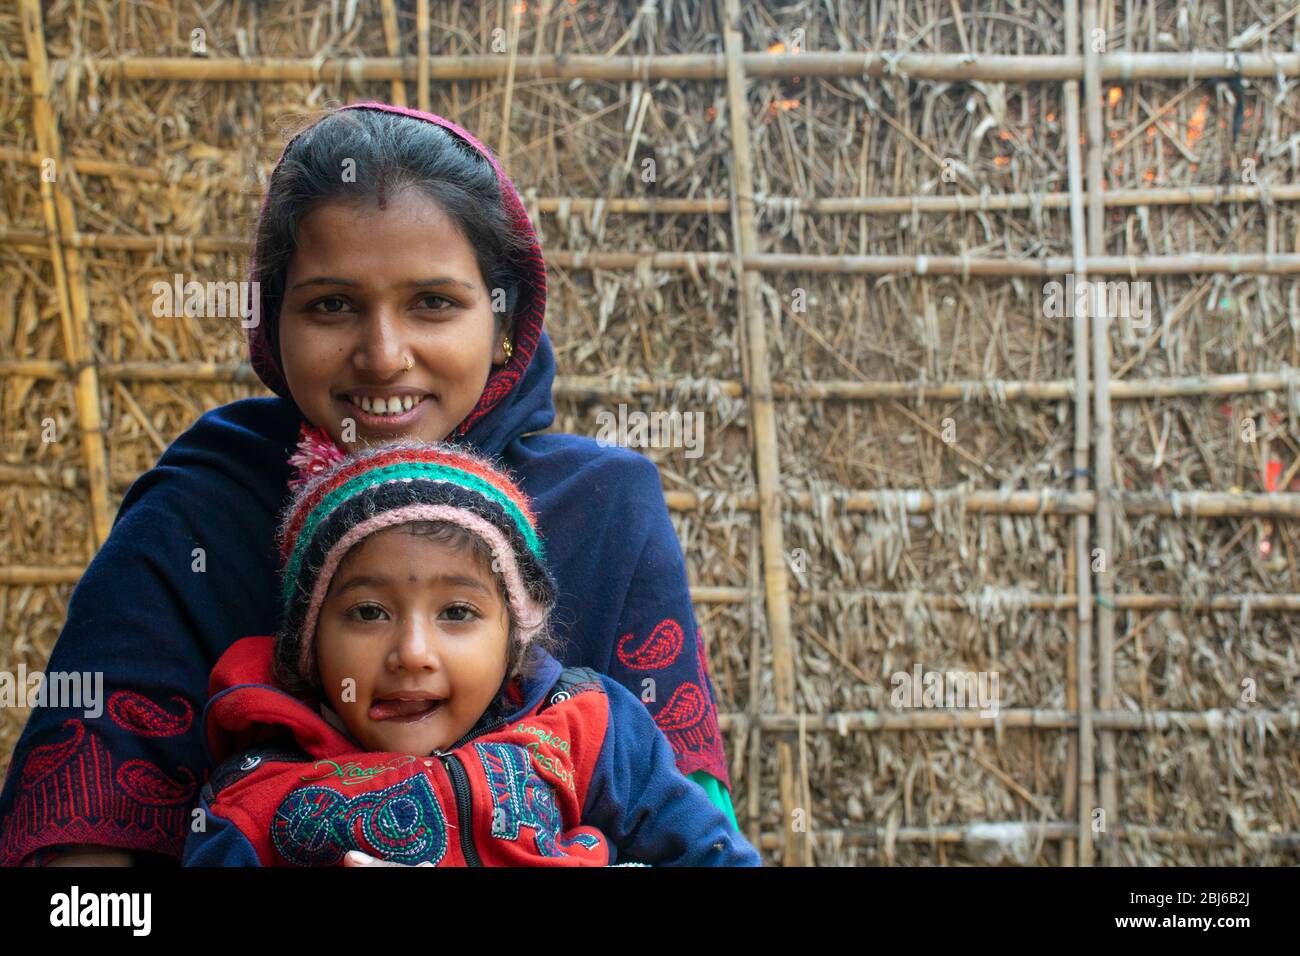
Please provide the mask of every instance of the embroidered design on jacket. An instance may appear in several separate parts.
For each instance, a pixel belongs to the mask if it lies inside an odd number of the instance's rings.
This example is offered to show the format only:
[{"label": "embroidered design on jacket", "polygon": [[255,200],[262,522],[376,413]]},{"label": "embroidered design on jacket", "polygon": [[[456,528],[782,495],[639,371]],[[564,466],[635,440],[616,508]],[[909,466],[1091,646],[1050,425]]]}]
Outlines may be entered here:
[{"label": "embroidered design on jacket", "polygon": [[600,842],[593,834],[579,833],[564,841],[559,838],[563,823],[552,789],[533,769],[526,750],[518,745],[503,743],[475,743],[493,799],[492,835],[499,839],[517,841],[524,826],[533,829],[537,851],[543,856],[554,857],[568,855],[565,850],[576,845],[595,850]]},{"label": "embroidered design on jacket", "polygon": [[181,778],[177,780],[166,774],[162,769],[147,761],[140,759],[132,759],[120,765],[114,778],[117,786],[145,806],[164,807],[187,804],[198,788],[198,782],[193,773],[184,767],[177,768]]},{"label": "embroidered design on jacket", "polygon": [[341,777],[343,785],[353,785],[366,782],[381,773],[399,768],[414,762],[417,758],[412,755],[397,755],[380,764],[362,768],[357,760],[351,760],[341,764],[327,758],[316,761],[312,769],[322,771],[315,776],[302,775],[299,779],[303,781],[317,781],[333,776]]},{"label": "embroidered design on jacket", "polygon": [[385,860],[411,864],[430,862],[437,866],[447,850],[447,820],[426,775],[417,775],[380,790],[348,796],[325,786],[305,786],[290,792],[278,806],[271,828],[272,841],[284,860],[299,866],[327,866],[337,864],[348,850],[357,849]]},{"label": "embroidered design on jacket", "polygon": [[673,664],[682,650],[685,638],[681,625],[673,618],[666,618],[658,624],[647,638],[635,647],[628,647],[635,639],[635,635],[631,633],[624,635],[618,642],[616,649],[618,659],[625,666],[634,670],[647,670],[664,668]]},{"label": "embroidered design on jacket", "polygon": [[191,726],[194,714],[193,706],[183,697],[174,694],[169,700],[179,709],[179,713],[174,713],[141,694],[129,691],[117,691],[110,696],[107,706],[108,713],[117,726],[136,735],[148,737],[166,737],[185,733]]},{"label": "embroidered design on jacket", "polygon": [[32,748],[20,771],[20,790],[5,824],[0,850],[0,865],[16,865],[35,849],[51,842],[47,836],[53,832],[62,838],[56,842],[93,843],[96,836],[112,835],[113,845],[147,850],[179,857],[189,819],[188,809],[198,784],[189,768],[177,767],[177,777],[170,776],[152,763],[134,758],[120,763],[98,735],[90,731],[79,718],[65,720],[60,729],[70,737]]},{"label": "embroidered design on jacket", "polygon": [[[710,758],[705,768],[717,778],[725,781],[725,765],[720,758],[719,733],[716,710],[708,689],[710,684],[707,672],[707,656],[700,633],[697,631],[696,640],[697,652],[696,681],[683,683],[676,688],[668,700],[654,716],[655,722],[665,734],[680,767],[685,757],[698,756]],[[716,761],[717,767],[710,765]]]}]

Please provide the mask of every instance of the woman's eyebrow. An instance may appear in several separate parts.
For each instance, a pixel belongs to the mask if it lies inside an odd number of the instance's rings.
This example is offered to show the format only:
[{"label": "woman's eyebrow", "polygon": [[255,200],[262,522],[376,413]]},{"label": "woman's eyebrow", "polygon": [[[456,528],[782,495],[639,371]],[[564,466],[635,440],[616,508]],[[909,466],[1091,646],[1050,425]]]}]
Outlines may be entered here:
[{"label": "woman's eyebrow", "polygon": [[300,281],[291,288],[296,289],[308,286],[317,285],[338,285],[354,287],[360,284],[357,281],[334,277],[322,276]]},{"label": "woman's eyebrow", "polygon": [[[473,284],[449,277],[434,277],[406,281],[402,286],[414,288],[433,287],[450,285],[460,287],[470,291],[475,291]],[[320,285],[355,287],[361,284],[356,281],[336,277],[320,276],[298,282],[292,288],[297,289],[309,286]]]},{"label": "woman's eyebrow", "polygon": [[474,291],[475,287],[469,283],[449,277],[435,277],[408,281],[404,285],[408,287],[423,287],[447,285],[459,286],[469,291]]}]

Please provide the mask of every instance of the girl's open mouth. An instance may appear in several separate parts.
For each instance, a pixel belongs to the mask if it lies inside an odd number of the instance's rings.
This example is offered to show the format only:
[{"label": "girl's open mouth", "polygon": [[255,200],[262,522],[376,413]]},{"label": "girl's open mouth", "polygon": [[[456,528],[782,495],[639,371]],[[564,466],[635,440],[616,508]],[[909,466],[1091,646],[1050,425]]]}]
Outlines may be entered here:
[{"label": "girl's open mouth", "polygon": [[400,723],[414,723],[428,718],[439,711],[445,700],[439,699],[389,699],[375,701],[367,712],[370,719],[378,721],[392,721]]}]

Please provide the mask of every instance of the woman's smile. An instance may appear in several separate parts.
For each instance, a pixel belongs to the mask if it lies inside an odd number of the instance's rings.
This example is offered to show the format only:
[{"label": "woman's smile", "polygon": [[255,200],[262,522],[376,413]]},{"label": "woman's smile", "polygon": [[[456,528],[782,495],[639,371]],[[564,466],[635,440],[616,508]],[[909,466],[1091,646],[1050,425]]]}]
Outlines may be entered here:
[{"label": "woman's smile", "polygon": [[365,430],[371,432],[403,432],[430,410],[431,404],[437,400],[434,394],[411,389],[378,390],[369,388],[343,391],[334,398],[340,409],[340,419],[351,417]]}]

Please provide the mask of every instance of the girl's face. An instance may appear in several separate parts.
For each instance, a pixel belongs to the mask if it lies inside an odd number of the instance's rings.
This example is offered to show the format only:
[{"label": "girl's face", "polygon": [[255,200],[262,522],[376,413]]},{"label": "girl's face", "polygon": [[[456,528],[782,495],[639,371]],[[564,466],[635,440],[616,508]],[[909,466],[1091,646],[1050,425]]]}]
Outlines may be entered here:
[{"label": "girl's face", "polygon": [[395,193],[383,209],[360,203],[323,202],[301,220],[295,252],[288,267],[279,324],[280,353],[286,382],[296,403],[310,422],[325,429],[342,449],[354,441],[364,446],[398,438],[441,442],[472,411],[484,389],[492,364],[507,361],[492,309],[493,294],[486,287],[472,246],[438,203],[413,188]]},{"label": "girl's face", "polygon": [[457,548],[400,526],[379,531],[359,544],[338,567],[321,609],[316,632],[316,652],[324,694],[354,739],[369,751],[423,754],[448,749],[474,726],[491,703],[507,672],[509,614],[499,589],[483,559],[468,547]]}]

